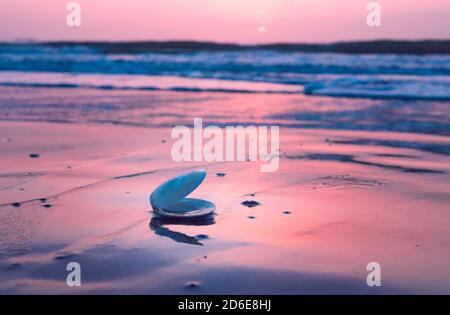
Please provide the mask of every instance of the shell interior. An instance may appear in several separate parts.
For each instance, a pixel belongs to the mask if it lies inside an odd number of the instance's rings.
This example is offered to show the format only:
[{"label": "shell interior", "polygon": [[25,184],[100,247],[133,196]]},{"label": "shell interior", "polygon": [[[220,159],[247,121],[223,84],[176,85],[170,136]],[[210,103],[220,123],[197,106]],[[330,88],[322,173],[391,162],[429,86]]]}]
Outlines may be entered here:
[{"label": "shell interior", "polygon": [[185,198],[201,184],[206,176],[206,172],[203,170],[198,170],[180,175],[165,182],[156,188],[150,197],[150,203],[155,212],[164,216],[179,217],[194,217],[207,215],[215,211],[215,205],[209,201],[200,199],[190,198]]}]

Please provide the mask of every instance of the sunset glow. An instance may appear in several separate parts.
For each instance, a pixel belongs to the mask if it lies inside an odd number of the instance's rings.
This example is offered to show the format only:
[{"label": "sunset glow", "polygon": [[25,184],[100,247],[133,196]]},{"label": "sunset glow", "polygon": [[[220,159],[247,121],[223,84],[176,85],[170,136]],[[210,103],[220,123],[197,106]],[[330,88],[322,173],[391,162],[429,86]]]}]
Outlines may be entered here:
[{"label": "sunset glow", "polygon": [[445,0],[415,1],[400,0],[396,1],[379,0],[383,13],[383,26],[379,28],[370,28],[365,24],[369,0],[349,0],[344,2],[337,0],[248,0],[244,1],[230,0],[187,1],[181,0],[154,1],[132,0],[126,2],[115,0],[78,0],[81,6],[83,23],[81,28],[73,29],[66,27],[65,22],[67,0],[41,1],[15,0],[5,0],[0,3],[0,40],[125,40],[194,40],[249,43],[268,42],[326,42],[330,41],[387,38],[407,39],[450,38],[450,2]]}]

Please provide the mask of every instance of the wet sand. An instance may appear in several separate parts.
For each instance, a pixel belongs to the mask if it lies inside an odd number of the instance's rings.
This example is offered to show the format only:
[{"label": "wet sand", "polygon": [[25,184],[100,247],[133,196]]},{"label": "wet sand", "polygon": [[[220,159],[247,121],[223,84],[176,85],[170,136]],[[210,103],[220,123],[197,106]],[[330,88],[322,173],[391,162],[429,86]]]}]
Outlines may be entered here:
[{"label": "wet sand", "polygon": [[[109,118],[95,123],[92,112],[100,108],[87,106],[73,117],[60,113],[62,121],[39,121],[46,104],[53,102],[51,92],[28,108],[29,120],[23,107],[9,110],[10,117],[0,122],[1,147],[0,162],[0,293],[60,293],[239,294],[307,294],[450,293],[450,211],[448,137],[444,135],[406,132],[322,129],[309,129],[286,125],[280,129],[281,160],[279,171],[261,174],[258,162],[173,162],[170,155],[170,125],[178,122],[189,123],[191,116],[202,112],[212,120],[209,108],[224,100],[232,105],[214,122],[225,124],[239,116],[258,123],[274,122],[292,112],[299,97],[286,95],[256,95],[196,94],[194,102],[188,94],[159,92],[146,93],[125,91],[109,94],[114,103],[127,102],[126,95],[131,93],[150,105],[154,99],[172,104],[166,109],[172,116],[162,115],[155,109],[129,111],[129,120],[135,122],[142,116],[142,125],[123,123],[124,119],[108,120],[127,111],[101,110]],[[148,199],[154,188],[168,178],[199,167],[207,170],[207,179],[192,196],[213,201],[217,209],[215,217],[189,222],[168,222],[154,218]],[[81,264],[82,286],[71,288],[66,285],[66,265],[73,260]],[[366,286],[367,264],[374,261],[382,266],[382,287]],[[60,102],[74,101],[73,91],[69,91]],[[253,114],[245,109],[260,104],[261,109]],[[309,102],[330,102],[329,98],[311,98]],[[260,204],[253,207],[241,205],[245,201],[256,201]],[[353,108],[357,100],[338,100]],[[86,90],[83,94],[110,93]],[[23,89],[22,99],[31,90]]]}]

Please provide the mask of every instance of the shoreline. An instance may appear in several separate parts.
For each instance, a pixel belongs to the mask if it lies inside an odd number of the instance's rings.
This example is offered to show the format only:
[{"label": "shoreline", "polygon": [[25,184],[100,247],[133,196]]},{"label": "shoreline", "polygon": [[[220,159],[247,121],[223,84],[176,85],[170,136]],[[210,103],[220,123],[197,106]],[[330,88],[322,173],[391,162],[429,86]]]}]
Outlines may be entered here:
[{"label": "shoreline", "polygon": [[[170,127],[176,125],[185,125],[192,126],[195,117],[201,117],[205,123],[221,126],[232,125],[277,125],[282,128],[299,129],[358,130],[362,132],[366,131],[423,134],[433,134],[446,136],[450,134],[448,102],[365,99],[281,94],[260,94],[205,92],[185,92],[91,89],[8,87],[0,87],[0,121],[16,121],[55,122],[75,124],[120,125],[134,127]],[[450,152],[450,147],[441,148],[444,152]]]}]

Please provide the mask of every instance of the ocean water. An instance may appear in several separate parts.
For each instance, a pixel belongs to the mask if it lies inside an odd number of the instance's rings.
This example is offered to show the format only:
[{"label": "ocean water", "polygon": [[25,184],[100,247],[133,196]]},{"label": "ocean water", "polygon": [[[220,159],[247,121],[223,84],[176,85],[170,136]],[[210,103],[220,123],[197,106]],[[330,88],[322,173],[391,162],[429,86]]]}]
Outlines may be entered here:
[{"label": "ocean water", "polygon": [[22,44],[0,44],[0,85],[13,86],[80,87],[90,87],[108,89],[133,89],[189,91],[214,91],[248,93],[292,93],[340,97],[450,101],[450,55],[360,54],[350,54],[317,52],[311,53],[262,49],[228,50],[221,51],[197,50],[172,52],[136,51],[123,49],[119,52],[109,51],[90,44],[76,45]]}]

